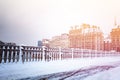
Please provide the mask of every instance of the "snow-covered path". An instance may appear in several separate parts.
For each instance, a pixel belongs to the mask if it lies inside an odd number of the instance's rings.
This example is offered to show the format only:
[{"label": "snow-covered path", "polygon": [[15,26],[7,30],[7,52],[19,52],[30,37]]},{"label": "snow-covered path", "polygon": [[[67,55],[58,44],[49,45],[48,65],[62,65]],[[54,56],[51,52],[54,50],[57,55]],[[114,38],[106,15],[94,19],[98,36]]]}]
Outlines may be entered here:
[{"label": "snow-covered path", "polygon": [[35,80],[37,76],[39,76],[51,74],[63,72],[75,71],[76,73],[76,70],[80,70],[89,69],[95,66],[95,67],[99,66],[110,65],[114,66],[116,63],[116,67],[117,65],[120,61],[120,57],[106,57],[100,58],[100,57],[98,58],[92,58],[76,59],[71,60],[71,59],[66,60],[62,60],[46,62],[28,62],[23,64],[21,63],[14,63],[0,64],[0,80],[4,80],[19,79],[25,79],[32,78],[30,79],[35,78]]},{"label": "snow-covered path", "polygon": [[64,72],[57,73],[45,75],[43,76],[39,76],[30,78],[29,76],[29,78],[25,78],[25,80],[28,80],[26,79],[31,80],[37,80],[35,79],[40,80],[44,80],[42,79],[51,80],[82,80],[87,77],[95,74],[103,71],[108,70],[112,68],[115,68],[115,66],[109,65],[106,65],[102,66],[96,66],[89,68],[85,69],[81,69],[72,71]]},{"label": "snow-covered path", "polygon": [[115,68],[120,67],[120,62],[117,62],[113,64],[102,65],[100,66],[101,65],[97,66],[93,66],[85,68],[83,68],[76,70],[64,72],[56,73],[45,75],[34,77],[29,77],[22,80],[83,80],[88,77],[96,74],[101,72],[109,70]]}]

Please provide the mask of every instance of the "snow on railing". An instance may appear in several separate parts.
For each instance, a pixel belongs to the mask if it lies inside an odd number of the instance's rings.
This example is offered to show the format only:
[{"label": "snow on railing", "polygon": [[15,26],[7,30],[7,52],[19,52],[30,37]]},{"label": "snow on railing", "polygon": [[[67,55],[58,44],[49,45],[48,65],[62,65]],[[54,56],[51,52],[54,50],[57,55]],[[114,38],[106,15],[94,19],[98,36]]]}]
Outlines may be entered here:
[{"label": "snow on railing", "polygon": [[86,58],[91,57],[89,58],[99,57],[114,56],[119,56],[120,54],[119,52],[102,51],[93,50],[83,49],[65,48],[49,48],[43,47],[27,46],[23,46],[7,45],[0,45],[0,63],[4,63],[17,62],[21,62],[25,63],[23,62],[39,61],[47,61],[67,59],[82,58]]},{"label": "snow on railing", "polygon": [[22,58],[22,62],[34,61],[38,61],[42,60],[42,57],[43,53],[42,55],[43,49],[39,47],[27,46],[22,46],[21,52],[22,50],[22,56],[21,56]]}]

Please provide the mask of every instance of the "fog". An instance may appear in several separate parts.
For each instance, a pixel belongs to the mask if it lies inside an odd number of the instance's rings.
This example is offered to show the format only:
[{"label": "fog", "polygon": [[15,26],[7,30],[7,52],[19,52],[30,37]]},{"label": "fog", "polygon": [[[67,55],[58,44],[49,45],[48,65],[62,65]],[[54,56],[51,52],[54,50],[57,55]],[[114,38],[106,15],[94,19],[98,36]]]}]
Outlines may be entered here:
[{"label": "fog", "polygon": [[89,0],[91,1],[85,0],[0,0],[0,40],[4,41],[5,42],[14,42],[18,44],[33,45],[37,45],[37,41],[46,38],[50,39],[53,36],[59,35],[63,33],[68,33],[70,29],[70,27],[76,25],[80,25],[83,23],[87,23],[91,25],[95,25],[100,27],[104,33],[104,34],[108,34],[114,26],[114,18],[116,15],[117,22],[119,25],[120,17],[120,10],[119,1],[117,0]]}]

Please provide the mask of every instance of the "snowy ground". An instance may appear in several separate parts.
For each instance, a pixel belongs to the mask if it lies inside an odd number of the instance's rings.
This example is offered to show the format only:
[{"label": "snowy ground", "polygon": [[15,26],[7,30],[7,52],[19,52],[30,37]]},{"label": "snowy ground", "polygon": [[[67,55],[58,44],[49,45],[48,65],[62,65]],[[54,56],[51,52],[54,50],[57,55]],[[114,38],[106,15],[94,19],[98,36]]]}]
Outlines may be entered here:
[{"label": "snowy ground", "polygon": [[110,70],[101,72],[92,76],[89,76],[83,80],[120,80],[120,65],[119,67],[111,69]]},{"label": "snowy ground", "polygon": [[[107,67],[111,69],[107,70],[104,71],[104,69],[102,72],[98,70],[102,70],[100,68],[92,70],[95,74],[96,70],[97,72],[96,74],[85,77],[83,80],[120,80],[119,76],[120,74],[120,69],[119,65],[120,61],[120,57],[104,57],[102,58],[92,58],[76,59],[70,60],[72,59],[62,60],[53,61],[45,62],[27,62],[23,64],[24,63],[12,63],[0,64],[0,80],[5,80],[22,79],[31,79],[29,78],[37,79],[39,75],[40,76],[51,74],[65,72],[80,70],[81,69],[89,71],[89,69],[90,69],[95,66],[95,67],[100,66],[108,65],[111,66],[117,66],[115,67]],[[71,79],[71,80],[73,79],[75,75],[74,75],[70,78],[68,78],[68,80]],[[76,80],[79,78],[80,77],[76,78]]]}]

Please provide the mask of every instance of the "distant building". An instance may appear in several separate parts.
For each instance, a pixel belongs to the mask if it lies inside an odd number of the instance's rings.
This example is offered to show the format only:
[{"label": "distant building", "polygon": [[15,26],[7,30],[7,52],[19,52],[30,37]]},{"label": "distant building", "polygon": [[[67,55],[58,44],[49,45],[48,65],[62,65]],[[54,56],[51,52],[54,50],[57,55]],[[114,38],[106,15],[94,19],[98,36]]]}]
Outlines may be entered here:
[{"label": "distant building", "polygon": [[109,34],[108,36],[104,38],[104,51],[110,51],[111,49],[111,39]]},{"label": "distant building", "polygon": [[69,40],[70,42],[69,47],[72,48],[88,49],[97,50],[103,50],[103,34],[99,27],[95,26],[91,26],[88,24],[83,24],[79,26],[79,25],[76,26],[71,28],[71,30],[69,32]]},{"label": "distant building", "polygon": [[4,45],[5,43],[1,41],[0,40],[0,45]]},{"label": "distant building", "polygon": [[61,34],[60,36],[56,36],[52,37],[52,39],[50,41],[50,47],[55,48],[60,48],[58,47],[64,48],[68,48],[69,46],[69,41],[68,37],[69,37],[67,33],[63,33],[65,34]]},{"label": "distant building", "polygon": [[16,43],[11,42],[9,43],[5,43],[5,45],[9,45],[16,46]]},{"label": "distant building", "polygon": [[0,41],[0,45],[9,45],[16,46],[16,43],[10,42],[4,42]]},{"label": "distant building", "polygon": [[42,47],[43,43],[42,45],[42,41],[38,41],[38,47]]},{"label": "distant building", "polygon": [[43,39],[42,42],[42,46],[50,47],[50,43],[49,45],[50,41],[49,39]]},{"label": "distant building", "polygon": [[110,33],[111,37],[111,44],[112,48],[111,46],[112,50],[120,51],[120,26],[118,25],[115,29],[114,27]]},{"label": "distant building", "polygon": [[115,16],[114,23],[114,27],[111,31],[110,33],[111,39],[111,50],[116,50],[114,51],[120,52],[120,25],[117,24],[116,18]]}]

